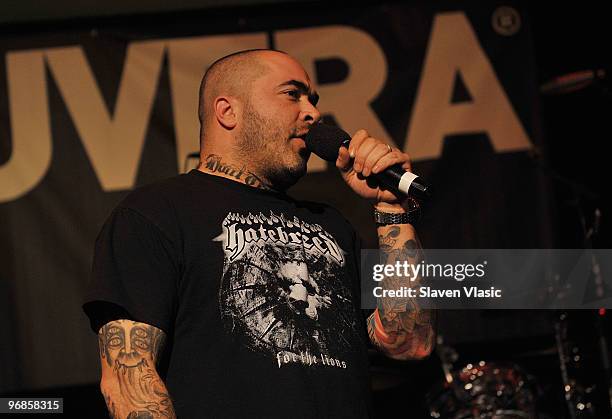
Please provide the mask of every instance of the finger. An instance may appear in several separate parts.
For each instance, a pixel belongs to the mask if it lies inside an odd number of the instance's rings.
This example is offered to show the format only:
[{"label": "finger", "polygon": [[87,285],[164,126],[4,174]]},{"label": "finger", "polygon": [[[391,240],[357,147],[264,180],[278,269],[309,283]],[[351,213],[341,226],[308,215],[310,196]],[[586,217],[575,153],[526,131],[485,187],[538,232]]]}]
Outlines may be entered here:
[{"label": "finger", "polygon": [[372,169],[381,158],[386,155],[392,153],[391,148],[386,144],[381,142],[375,146],[366,157],[363,167],[362,174],[367,177],[372,173]]},{"label": "finger", "polygon": [[368,137],[363,140],[359,146],[355,151],[355,155],[353,165],[354,170],[359,173],[361,173],[363,169],[366,160],[368,156],[377,145],[381,142],[372,137]]},{"label": "finger", "polygon": [[411,159],[408,153],[403,153],[406,157],[406,161],[402,164],[402,168],[403,168],[408,171],[412,171]]},{"label": "finger", "polygon": [[356,151],[364,140],[369,137],[369,135],[367,131],[363,129],[360,129],[353,135],[349,144],[349,153],[351,158],[354,158],[356,154]]},{"label": "finger", "polygon": [[[396,164],[402,164],[402,168],[408,171],[410,166],[407,160],[408,156],[405,154],[398,151],[394,151],[385,155],[378,160],[372,169],[372,173],[376,174],[382,172],[387,168]],[[408,168],[406,167],[406,163],[408,163]]]},{"label": "finger", "polygon": [[412,172],[411,162],[410,161],[406,161],[402,166],[402,168],[410,172]]},{"label": "finger", "polygon": [[336,166],[339,170],[343,171],[347,171],[350,170],[351,166],[351,159],[348,150],[344,147],[340,147],[339,150],[338,157],[336,161]]}]

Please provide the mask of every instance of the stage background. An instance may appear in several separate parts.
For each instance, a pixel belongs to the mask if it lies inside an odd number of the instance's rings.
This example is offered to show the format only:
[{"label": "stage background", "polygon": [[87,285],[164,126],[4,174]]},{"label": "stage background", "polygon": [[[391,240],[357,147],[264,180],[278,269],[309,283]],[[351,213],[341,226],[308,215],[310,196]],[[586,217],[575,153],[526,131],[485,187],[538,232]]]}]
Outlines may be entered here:
[{"label": "stage background", "polygon": [[[88,282],[94,238],[109,212],[132,188],[185,171],[188,154],[197,150],[197,84],[206,67],[218,57],[240,49],[274,47],[298,57],[317,83],[321,96],[320,108],[326,120],[352,132],[362,127],[411,153],[415,168],[436,190],[418,230],[425,248],[541,248],[563,245],[579,248],[574,225],[562,223],[574,216],[557,205],[558,195],[566,192],[547,172],[550,143],[543,140],[538,81],[531,16],[544,11],[527,9],[522,2],[460,2],[363,4],[359,7],[311,3],[223,8],[104,18],[93,18],[6,25],[0,41],[0,325],[0,393],[94,383],[98,380],[97,343],[79,306]],[[548,336],[553,332],[547,312],[442,312],[440,330],[448,342],[456,344],[502,341]],[[289,192],[295,197],[327,202],[339,209],[360,232],[367,247],[376,246],[370,206],[351,195],[334,169],[313,158],[307,176]],[[562,174],[566,175],[568,152],[556,156]],[[540,40],[551,36],[542,28]],[[590,200],[597,201],[597,184]]]}]

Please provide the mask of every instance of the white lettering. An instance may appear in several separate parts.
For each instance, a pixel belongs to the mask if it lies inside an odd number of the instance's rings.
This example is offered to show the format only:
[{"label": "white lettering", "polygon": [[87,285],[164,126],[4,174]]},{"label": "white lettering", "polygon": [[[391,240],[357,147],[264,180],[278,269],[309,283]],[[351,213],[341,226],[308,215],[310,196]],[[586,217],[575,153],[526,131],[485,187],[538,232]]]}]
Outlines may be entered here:
[{"label": "white lettering", "polygon": [[128,46],[126,58],[112,117],[106,106],[98,85],[81,47],[52,48],[46,51],[48,64],[74,124],[102,187],[106,191],[129,189],[133,188],[144,142],[163,58],[164,46],[163,41],[134,42]]},{"label": "white lettering", "polygon": [[461,294],[459,290],[447,290],[449,289],[443,290],[432,289],[429,287],[421,287],[419,290],[419,296],[427,298],[459,298]]},{"label": "white lettering", "polygon": [[50,165],[52,153],[52,145],[50,123],[44,65],[43,52],[34,50],[23,52],[10,52],[6,54],[6,62],[8,97],[12,138],[12,152],[9,160],[0,167],[0,202],[5,202],[17,199],[31,190],[42,180]]},{"label": "white lettering", "polygon": [[[461,134],[486,132],[496,152],[521,151],[532,147],[525,131],[496,76],[492,66],[480,45],[471,25],[463,12],[441,13],[435,16],[423,71],[418,88],[405,147],[413,161],[438,158],[441,154],[444,137],[451,134]],[[473,100],[469,103],[450,104],[456,72],[460,73]]]}]

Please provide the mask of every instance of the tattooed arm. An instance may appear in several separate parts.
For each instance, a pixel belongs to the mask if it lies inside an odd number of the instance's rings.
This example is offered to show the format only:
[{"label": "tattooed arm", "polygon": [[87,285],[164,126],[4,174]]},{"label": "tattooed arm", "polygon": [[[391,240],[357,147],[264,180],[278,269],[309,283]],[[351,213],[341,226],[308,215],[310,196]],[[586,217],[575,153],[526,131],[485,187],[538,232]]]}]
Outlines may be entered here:
[{"label": "tattooed arm", "polygon": [[[377,308],[368,320],[368,333],[373,344],[389,357],[397,359],[420,359],[429,355],[433,347],[435,335],[435,312],[421,309],[413,298],[378,298]],[[348,150],[343,146],[339,148],[336,165],[348,186],[358,195],[375,203],[376,208],[383,212],[403,212],[401,198],[369,181],[368,177],[372,174],[380,173],[390,166],[398,164],[407,171],[411,171],[409,156],[401,150],[394,148],[375,138],[370,136],[366,130],[359,130],[352,136]],[[408,260],[416,264],[421,252],[414,229],[410,224],[379,226],[378,231],[381,252],[385,260],[381,261],[386,264],[393,264],[398,260]],[[408,278],[387,278],[383,280],[383,289],[397,288],[401,286],[418,286],[418,280],[412,281]]]},{"label": "tattooed arm", "polygon": [[156,370],[155,365],[163,348],[165,340],[165,333],[159,329],[150,325],[129,320],[117,320],[104,324],[98,333],[100,354],[102,367],[102,377],[100,387],[112,419],[133,419],[176,418],[171,400],[167,390]]},{"label": "tattooed arm", "polygon": [[[435,340],[435,325],[436,311],[421,309],[413,298],[381,297],[377,300],[377,308],[368,319],[368,333],[372,343],[390,358],[404,360],[425,358],[431,353]],[[399,224],[378,227],[379,245],[381,253],[381,264],[395,265],[396,261],[407,261],[412,264],[417,264],[422,258],[422,250],[414,229],[410,224]],[[383,289],[398,289],[403,286],[415,288],[419,283],[419,277],[414,282],[405,277],[384,277],[382,285]],[[380,211],[391,212],[387,207]]]}]

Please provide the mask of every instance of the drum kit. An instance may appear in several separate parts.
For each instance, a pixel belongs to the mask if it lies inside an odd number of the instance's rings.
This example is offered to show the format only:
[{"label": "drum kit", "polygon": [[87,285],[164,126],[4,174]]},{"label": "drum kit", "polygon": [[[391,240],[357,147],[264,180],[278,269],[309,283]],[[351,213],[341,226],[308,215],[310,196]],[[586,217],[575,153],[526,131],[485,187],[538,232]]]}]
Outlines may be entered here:
[{"label": "drum kit", "polygon": [[[455,369],[454,365],[458,357],[454,349],[444,344],[443,340],[440,336],[436,350],[444,373],[444,380],[434,385],[427,395],[430,418],[465,419],[537,419],[557,417],[541,411],[538,400],[542,393],[542,384],[537,378],[516,362],[490,361],[481,360]],[[563,396],[556,399],[565,401],[563,418],[608,418],[611,411],[605,399],[594,397],[598,386],[594,384],[594,375],[580,369],[581,351],[574,341],[568,339],[568,313],[560,313],[555,324],[555,347],[528,353],[519,354],[519,357],[536,357],[558,355],[558,369],[550,371],[561,377],[559,388],[554,389]],[[597,406],[598,402],[605,405]],[[612,404],[612,398],[607,401]]]},{"label": "drum kit", "polygon": [[430,393],[430,417],[438,418],[466,419],[470,418],[505,419],[529,419],[537,417],[535,407],[536,393],[534,380],[517,365],[481,361],[476,364],[468,364],[462,368],[448,374],[445,381]]}]

